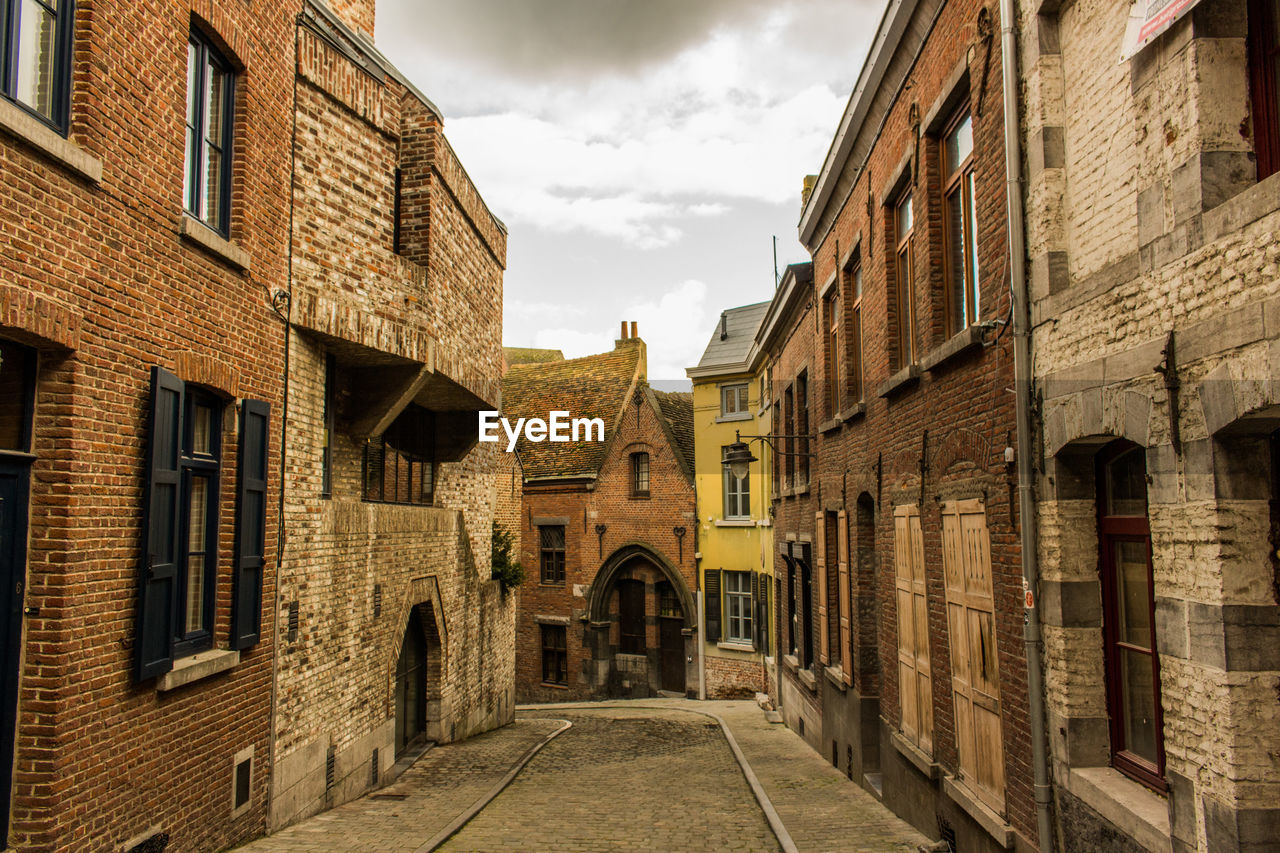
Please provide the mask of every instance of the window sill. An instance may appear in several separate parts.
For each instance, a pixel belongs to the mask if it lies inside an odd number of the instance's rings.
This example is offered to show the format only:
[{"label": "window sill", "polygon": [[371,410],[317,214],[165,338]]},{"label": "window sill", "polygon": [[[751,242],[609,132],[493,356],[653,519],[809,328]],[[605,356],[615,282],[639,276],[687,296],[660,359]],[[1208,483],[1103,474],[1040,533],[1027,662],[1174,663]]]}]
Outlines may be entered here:
[{"label": "window sill", "polygon": [[951,775],[945,775],[943,779],[943,792],[962,809],[1000,845],[1006,849],[1014,849],[1014,829],[1005,822],[1004,818],[978,799],[964,784]]},{"label": "window sill", "polygon": [[823,422],[818,425],[818,433],[827,433],[839,429],[842,425],[842,420],[838,414],[830,419]]},{"label": "window sill", "polygon": [[899,732],[891,732],[889,736],[890,742],[897,752],[901,755],[921,773],[930,780],[937,780],[940,775],[940,766],[917,746],[911,743]]},{"label": "window sill", "polygon": [[922,361],[922,368],[926,371],[933,371],[982,346],[984,342],[984,331],[981,326],[971,325],[953,336],[936,349],[927,354]]},{"label": "window sill", "polygon": [[537,624],[543,624],[557,626],[568,626],[571,620],[566,616],[544,615],[534,615],[534,622]]},{"label": "window sill", "polygon": [[1066,787],[1070,793],[1109,822],[1147,849],[1167,849],[1170,842],[1170,829],[1167,800],[1111,767],[1071,768],[1067,774]]},{"label": "window sill", "polygon": [[649,500],[652,496],[648,493],[634,493],[628,496],[630,500]]},{"label": "window sill", "polygon": [[541,682],[540,686],[545,688],[561,690],[567,690],[570,688],[567,684],[547,682]]},{"label": "window sill", "polygon": [[751,420],[753,416],[751,412],[740,412],[742,413],[723,414],[716,417],[714,423],[720,423],[747,421]]},{"label": "window sill", "polygon": [[16,138],[26,143],[79,176],[95,184],[101,184],[103,167],[101,161],[70,140],[65,138],[17,105],[0,97],[0,128]]},{"label": "window sill", "polygon": [[838,666],[834,667],[829,666],[824,668],[824,674],[829,682],[842,693],[846,692],[847,686],[844,681],[844,677],[842,668]]},{"label": "window sill", "polygon": [[865,402],[859,402],[839,415],[841,420],[847,424],[857,419],[865,416],[866,410]]},{"label": "window sill", "polygon": [[817,682],[815,677],[812,671],[806,668],[797,668],[796,674],[803,685],[811,692],[816,692]]},{"label": "window sill", "polygon": [[714,527],[741,528],[748,528],[756,526],[756,522],[751,519],[718,519],[714,521]]},{"label": "window sill", "polygon": [[877,395],[882,398],[890,397],[900,392],[918,381],[923,372],[918,364],[913,364],[900,370],[880,385],[877,391]]},{"label": "window sill", "polygon": [[250,255],[237,244],[220,236],[212,229],[184,212],[179,220],[179,233],[186,240],[203,249],[244,273],[248,273],[250,268]]},{"label": "window sill", "polygon": [[732,641],[721,641],[717,643],[717,648],[723,650],[754,653],[756,650],[754,645],[749,643],[744,643]]},{"label": "window sill", "polygon": [[562,589],[567,585],[562,581],[539,581],[538,586],[543,588],[554,589]]},{"label": "window sill", "polygon": [[236,650],[222,650],[216,649],[195,654],[175,661],[172,669],[157,680],[156,690],[160,692],[170,691],[202,679],[214,676],[235,667],[240,662],[240,652]]}]

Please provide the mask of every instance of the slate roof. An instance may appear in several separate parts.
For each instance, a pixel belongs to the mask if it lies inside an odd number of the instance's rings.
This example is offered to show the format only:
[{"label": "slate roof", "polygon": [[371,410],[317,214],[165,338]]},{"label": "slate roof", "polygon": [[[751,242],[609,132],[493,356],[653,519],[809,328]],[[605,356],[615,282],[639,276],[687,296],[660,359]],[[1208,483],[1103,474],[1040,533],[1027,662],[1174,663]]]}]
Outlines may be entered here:
[{"label": "slate roof", "polygon": [[692,392],[666,392],[654,390],[653,394],[658,404],[663,418],[667,423],[677,451],[683,456],[683,468],[692,476],[694,456],[694,429]]},{"label": "slate roof", "polygon": [[770,300],[730,309],[723,312],[722,316],[727,327],[728,335],[721,340],[722,322],[718,317],[711,338],[697,366],[698,369],[722,365],[731,365],[743,363],[747,360],[756,332],[770,305]]},{"label": "slate roof", "polygon": [[565,358],[562,351],[557,349],[546,349],[511,347],[503,347],[503,353],[509,365],[550,362],[551,361],[563,361]]},{"label": "slate roof", "polygon": [[547,419],[551,410],[566,410],[575,418],[602,418],[606,425],[605,442],[530,442],[521,437],[518,446],[526,477],[563,476],[592,476],[597,473],[616,426],[616,421],[635,376],[642,347],[625,345],[609,352],[575,359],[512,365],[503,380],[503,414],[513,425],[518,417]]}]

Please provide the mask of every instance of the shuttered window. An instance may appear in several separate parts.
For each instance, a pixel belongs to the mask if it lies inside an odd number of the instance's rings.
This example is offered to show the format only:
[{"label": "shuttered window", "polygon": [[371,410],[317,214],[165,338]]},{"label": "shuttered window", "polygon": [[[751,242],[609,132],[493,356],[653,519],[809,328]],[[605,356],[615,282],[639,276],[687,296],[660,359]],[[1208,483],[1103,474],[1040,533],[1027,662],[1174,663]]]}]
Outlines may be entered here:
[{"label": "shuttered window", "polygon": [[838,646],[840,654],[839,661],[844,683],[848,685],[852,683],[851,630],[851,601],[849,559],[849,542],[847,516],[846,510],[840,510],[836,516],[838,602],[839,611],[838,628]]},{"label": "shuttered window", "polygon": [[727,571],[724,574],[724,596],[727,627],[725,639],[730,642],[749,644],[753,642],[753,606],[752,576],[751,572]]},{"label": "shuttered window", "polygon": [[829,633],[827,629],[829,612],[829,592],[827,579],[828,567],[826,542],[828,533],[825,512],[816,512],[815,519],[817,584],[818,588],[818,619],[820,627],[819,638],[819,661],[824,666],[829,665],[830,659]]},{"label": "shuttered window", "polygon": [[976,499],[942,504],[943,569],[946,593],[955,720],[960,780],[984,803],[999,813],[1004,811],[1004,767],[1001,720],[998,659],[995,636],[993,587],[989,538],[984,505]]},{"label": "shuttered window", "polygon": [[923,553],[923,541],[918,507],[914,504],[895,507],[895,574],[899,671],[899,692],[902,734],[927,754],[932,754],[933,719],[927,602]]},{"label": "shuttered window", "polygon": [[771,653],[770,642],[770,609],[769,604],[771,579],[769,575],[757,574],[758,588],[756,601],[757,649],[760,653],[767,655]]},{"label": "shuttered window", "polygon": [[245,400],[241,408],[236,517],[234,605],[232,612],[231,648],[244,649],[258,643],[261,633],[260,623],[265,547],[266,495],[268,460],[270,406],[263,401]]},{"label": "shuttered window", "polygon": [[707,642],[719,642],[721,635],[721,570],[706,570],[704,574],[704,605],[706,625],[705,633]]}]

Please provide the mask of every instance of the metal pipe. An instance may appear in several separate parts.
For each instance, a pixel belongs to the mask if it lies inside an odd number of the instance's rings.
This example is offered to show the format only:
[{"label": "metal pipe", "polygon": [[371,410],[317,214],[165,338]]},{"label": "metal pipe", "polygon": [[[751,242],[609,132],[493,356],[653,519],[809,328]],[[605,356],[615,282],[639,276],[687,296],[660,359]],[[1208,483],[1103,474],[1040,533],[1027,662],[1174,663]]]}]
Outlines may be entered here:
[{"label": "metal pipe", "polygon": [[1000,0],[1002,55],[1005,159],[1006,163],[1008,230],[1013,305],[1014,359],[1017,428],[1017,460],[1021,556],[1027,593],[1024,603],[1024,642],[1028,675],[1028,690],[1034,793],[1040,851],[1051,853],[1056,848],[1051,810],[1052,792],[1049,781],[1040,626],[1037,603],[1039,573],[1036,545],[1034,487],[1032,465],[1030,327],[1028,286],[1025,271],[1025,242],[1021,166],[1019,88],[1014,0]]},{"label": "metal pipe", "polygon": [[701,616],[706,612],[703,603],[703,590],[699,588],[696,593],[696,606],[699,614],[697,634],[698,644],[698,700],[706,700],[705,663],[704,645],[706,641],[705,634],[705,621]]}]

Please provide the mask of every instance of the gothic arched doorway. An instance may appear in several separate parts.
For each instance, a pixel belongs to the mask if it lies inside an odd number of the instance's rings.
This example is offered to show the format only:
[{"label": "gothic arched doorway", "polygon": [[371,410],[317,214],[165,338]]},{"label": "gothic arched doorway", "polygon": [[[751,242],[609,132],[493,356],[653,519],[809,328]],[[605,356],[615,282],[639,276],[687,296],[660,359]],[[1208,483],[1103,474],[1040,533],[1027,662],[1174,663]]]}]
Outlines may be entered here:
[{"label": "gothic arched doorway", "polygon": [[412,744],[426,733],[427,713],[427,686],[428,664],[426,631],[419,608],[414,606],[411,611],[397,661],[395,685],[395,741],[396,755],[400,756]]}]

